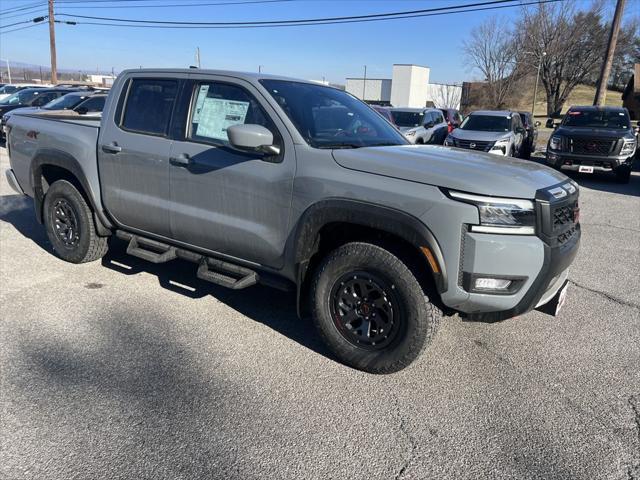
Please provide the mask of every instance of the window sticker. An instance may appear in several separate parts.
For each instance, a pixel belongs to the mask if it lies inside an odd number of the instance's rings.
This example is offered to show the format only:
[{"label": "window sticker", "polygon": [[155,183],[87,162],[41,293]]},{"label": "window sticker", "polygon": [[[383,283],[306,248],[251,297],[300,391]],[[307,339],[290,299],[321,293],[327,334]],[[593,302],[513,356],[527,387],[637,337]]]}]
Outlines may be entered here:
[{"label": "window sticker", "polygon": [[208,93],[209,85],[201,85],[198,94],[192,121],[194,123],[199,123],[200,112]]},{"label": "window sticker", "polygon": [[204,100],[198,112],[198,118],[195,135],[210,138],[227,141],[228,137],[226,131],[228,127],[239,124],[244,124],[250,103],[246,102],[204,97]]}]

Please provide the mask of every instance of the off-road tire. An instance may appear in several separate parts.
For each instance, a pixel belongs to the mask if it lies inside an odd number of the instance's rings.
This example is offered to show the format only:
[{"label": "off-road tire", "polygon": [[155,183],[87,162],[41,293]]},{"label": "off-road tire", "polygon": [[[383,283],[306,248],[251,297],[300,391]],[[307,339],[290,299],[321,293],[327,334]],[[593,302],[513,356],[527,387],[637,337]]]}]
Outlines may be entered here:
[{"label": "off-road tire", "polygon": [[[83,196],[73,184],[65,180],[58,180],[51,185],[47,191],[44,200],[43,212],[44,222],[48,238],[55,252],[61,259],[73,263],[82,263],[94,261],[104,256],[108,249],[108,238],[97,235],[92,211]],[[64,205],[65,209],[70,209],[74,217],[77,240],[72,244],[68,244],[63,241],[56,225],[56,210],[60,210],[60,205]]]},{"label": "off-road tire", "polygon": [[[310,295],[313,322],[322,338],[336,357],[345,364],[370,373],[385,374],[396,372],[405,368],[415,360],[435,335],[442,313],[435,305],[430,302],[419,282],[404,263],[397,257],[381,247],[367,243],[354,242],[346,244],[329,253],[315,271]],[[338,284],[341,278],[349,277],[353,271],[372,275],[391,288],[397,322],[396,333],[390,343],[377,350],[372,350],[355,345],[339,330],[338,319],[334,320],[333,306],[335,288],[341,288]]]}]

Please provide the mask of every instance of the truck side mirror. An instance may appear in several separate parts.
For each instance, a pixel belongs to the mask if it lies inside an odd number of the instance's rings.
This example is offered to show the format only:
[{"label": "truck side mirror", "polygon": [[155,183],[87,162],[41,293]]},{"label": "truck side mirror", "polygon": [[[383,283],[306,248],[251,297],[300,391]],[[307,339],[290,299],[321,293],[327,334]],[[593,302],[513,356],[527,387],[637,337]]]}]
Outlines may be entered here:
[{"label": "truck side mirror", "polygon": [[272,156],[280,154],[280,148],[273,144],[273,133],[261,125],[253,124],[239,124],[228,127],[227,132],[230,144],[232,147],[242,151],[260,153]]},{"label": "truck side mirror", "polygon": [[88,108],[86,107],[79,107],[74,111],[80,115],[86,115],[88,112]]},{"label": "truck side mirror", "polygon": [[433,128],[435,124],[434,123],[433,121],[430,121],[424,124],[424,128],[428,129]]}]

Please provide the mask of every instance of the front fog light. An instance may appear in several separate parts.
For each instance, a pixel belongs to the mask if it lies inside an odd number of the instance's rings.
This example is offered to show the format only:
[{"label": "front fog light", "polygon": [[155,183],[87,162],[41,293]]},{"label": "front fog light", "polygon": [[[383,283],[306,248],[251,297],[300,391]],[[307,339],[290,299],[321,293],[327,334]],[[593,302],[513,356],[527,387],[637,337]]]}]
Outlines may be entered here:
[{"label": "front fog light", "polygon": [[476,290],[505,291],[512,285],[512,281],[507,279],[491,278],[480,277],[475,279],[474,288]]}]

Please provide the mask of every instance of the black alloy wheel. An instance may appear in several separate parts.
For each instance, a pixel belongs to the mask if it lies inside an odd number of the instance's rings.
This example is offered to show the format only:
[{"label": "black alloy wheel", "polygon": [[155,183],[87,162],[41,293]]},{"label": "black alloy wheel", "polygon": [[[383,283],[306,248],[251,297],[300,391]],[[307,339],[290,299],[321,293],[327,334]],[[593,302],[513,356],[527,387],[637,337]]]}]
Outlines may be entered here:
[{"label": "black alloy wheel", "polygon": [[78,226],[78,218],[72,205],[65,198],[58,198],[53,205],[54,211],[54,219],[55,233],[62,245],[72,250],[79,243],[80,233]]},{"label": "black alloy wheel", "polygon": [[392,342],[400,329],[402,320],[398,310],[399,303],[395,296],[393,285],[389,285],[380,278],[369,272],[363,271],[356,271],[343,276],[334,284],[330,297],[332,317],[339,333],[349,342],[358,347],[373,350],[383,349]]}]

